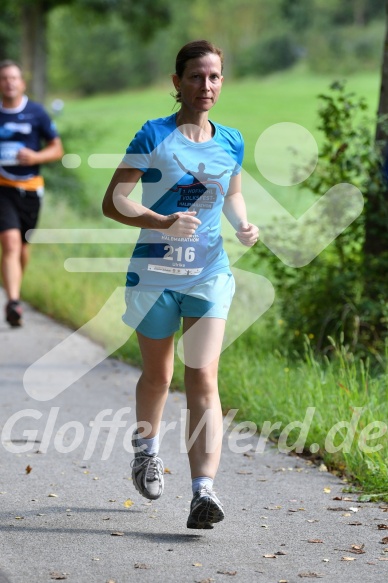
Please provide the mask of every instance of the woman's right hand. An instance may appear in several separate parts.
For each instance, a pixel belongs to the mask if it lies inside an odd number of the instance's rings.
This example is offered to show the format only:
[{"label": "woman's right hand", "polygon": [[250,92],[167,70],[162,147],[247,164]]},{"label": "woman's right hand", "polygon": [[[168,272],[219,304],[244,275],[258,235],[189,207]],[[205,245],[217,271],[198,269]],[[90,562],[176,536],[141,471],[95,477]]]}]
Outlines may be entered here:
[{"label": "woman's right hand", "polygon": [[198,214],[194,211],[186,211],[184,212],[180,212],[174,213],[165,217],[166,222],[169,226],[161,230],[168,235],[176,237],[190,237],[194,235],[201,222],[195,215]]}]

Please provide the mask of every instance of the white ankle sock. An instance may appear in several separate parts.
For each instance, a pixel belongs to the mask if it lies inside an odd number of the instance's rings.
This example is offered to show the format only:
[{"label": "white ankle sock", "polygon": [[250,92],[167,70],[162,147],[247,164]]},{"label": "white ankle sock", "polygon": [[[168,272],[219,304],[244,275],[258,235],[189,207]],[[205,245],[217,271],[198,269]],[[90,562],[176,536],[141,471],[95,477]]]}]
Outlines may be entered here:
[{"label": "white ankle sock", "polygon": [[207,486],[211,489],[212,489],[213,483],[213,479],[210,478],[205,476],[203,476],[192,479],[192,487],[193,495],[199,490],[205,486]]},{"label": "white ankle sock", "polygon": [[146,447],[143,452],[149,455],[156,455],[159,451],[159,433],[154,436],[155,437],[149,438],[138,438],[139,445],[146,445]]}]

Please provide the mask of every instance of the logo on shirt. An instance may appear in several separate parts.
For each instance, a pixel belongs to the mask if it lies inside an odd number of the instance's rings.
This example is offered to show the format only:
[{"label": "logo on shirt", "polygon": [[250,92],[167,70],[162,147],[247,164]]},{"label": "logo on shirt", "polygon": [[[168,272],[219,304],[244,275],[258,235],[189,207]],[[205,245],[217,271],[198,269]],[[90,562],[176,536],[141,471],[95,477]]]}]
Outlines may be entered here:
[{"label": "logo on shirt", "polygon": [[178,184],[170,190],[174,192],[179,192],[180,197],[177,203],[177,207],[197,209],[211,209],[216,201],[217,195],[217,187],[222,195],[224,195],[222,184],[216,180],[220,178],[229,170],[225,170],[217,175],[206,172],[206,163],[200,162],[196,170],[190,170],[184,166],[174,153],[173,158],[178,165],[186,173],[183,184]]},{"label": "logo on shirt", "polygon": [[13,136],[14,134],[19,133],[26,135],[31,133],[32,129],[32,124],[28,123],[7,122],[2,126],[0,128],[0,138],[7,139]]}]

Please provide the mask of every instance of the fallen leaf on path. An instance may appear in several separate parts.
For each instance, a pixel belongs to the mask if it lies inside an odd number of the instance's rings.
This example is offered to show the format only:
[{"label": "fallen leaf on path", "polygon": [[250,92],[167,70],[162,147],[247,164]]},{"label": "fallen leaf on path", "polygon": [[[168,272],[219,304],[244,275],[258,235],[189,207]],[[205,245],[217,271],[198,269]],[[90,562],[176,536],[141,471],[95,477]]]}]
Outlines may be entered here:
[{"label": "fallen leaf on path", "polygon": [[353,557],[349,557],[345,556],[341,558],[341,561],[352,561],[357,560]]},{"label": "fallen leaf on path", "polygon": [[352,551],[350,552],[353,552],[357,554],[363,554],[366,552],[363,550],[365,546],[364,544],[359,545],[353,544],[352,546],[351,544]]},{"label": "fallen leaf on path", "polygon": [[263,557],[266,558],[276,559],[276,556],[273,554],[264,554]]},{"label": "fallen leaf on path", "polygon": [[380,540],[381,544],[388,544],[388,536],[386,537],[384,537],[381,541]]},{"label": "fallen leaf on path", "polygon": [[322,578],[323,576],[323,575],[313,572],[304,572],[297,575],[302,578],[304,577],[307,578]]},{"label": "fallen leaf on path", "polygon": [[251,471],[239,470],[241,471],[237,471],[236,473],[242,475],[251,475],[252,473]]},{"label": "fallen leaf on path", "polygon": [[331,488],[329,487],[325,487],[324,489],[323,487],[323,492],[326,493],[331,493]]},{"label": "fallen leaf on path", "polygon": [[362,523],[360,522],[351,522],[347,524],[357,526],[362,525]]},{"label": "fallen leaf on path", "polygon": [[233,576],[237,574],[237,571],[218,570],[217,569],[217,573],[220,574],[228,575]]},{"label": "fallen leaf on path", "polygon": [[124,507],[126,508],[130,508],[134,503],[131,499],[127,499],[123,504]]},{"label": "fallen leaf on path", "polygon": [[149,569],[149,566],[147,564],[141,563],[135,563],[134,566],[135,569]]},{"label": "fallen leaf on path", "polygon": [[55,572],[51,572],[50,574],[50,578],[54,580],[63,580],[67,579],[67,575],[64,573]]},{"label": "fallen leaf on path", "polygon": [[306,542],[311,543],[323,543],[324,541],[320,539],[310,539]]},{"label": "fallen leaf on path", "polygon": [[164,474],[170,474],[172,473],[170,469],[166,467],[164,469]]},{"label": "fallen leaf on path", "polygon": [[275,555],[280,556],[287,555],[287,553],[283,551],[278,551],[274,553]]},{"label": "fallen leaf on path", "polygon": [[49,492],[48,497],[52,497],[54,498],[58,497],[58,495],[54,493],[50,493]]},{"label": "fallen leaf on path", "polygon": [[363,550],[365,545],[363,544],[361,545],[351,545],[351,548],[349,549],[334,549],[337,550],[351,553],[358,554],[365,554],[365,551]]},{"label": "fallen leaf on path", "polygon": [[382,523],[384,524],[378,524],[377,527],[379,530],[388,530],[388,524],[386,524]]},{"label": "fallen leaf on path", "polygon": [[32,471],[32,467],[29,465],[27,465],[27,467],[25,469],[26,474],[28,474]]},{"label": "fallen leaf on path", "polygon": [[349,509],[342,507],[327,507],[327,510],[332,511],[346,512]]},{"label": "fallen leaf on path", "polygon": [[328,472],[328,469],[326,465],[322,463],[318,468],[318,471],[323,472]]},{"label": "fallen leaf on path", "polygon": [[111,536],[124,536],[124,532],[113,532],[112,531]]},{"label": "fallen leaf on path", "polygon": [[196,583],[213,583],[215,580],[212,578],[211,577],[201,580],[197,580]]},{"label": "fallen leaf on path", "polygon": [[16,515],[15,520],[20,520],[24,519],[24,516],[17,516]]}]

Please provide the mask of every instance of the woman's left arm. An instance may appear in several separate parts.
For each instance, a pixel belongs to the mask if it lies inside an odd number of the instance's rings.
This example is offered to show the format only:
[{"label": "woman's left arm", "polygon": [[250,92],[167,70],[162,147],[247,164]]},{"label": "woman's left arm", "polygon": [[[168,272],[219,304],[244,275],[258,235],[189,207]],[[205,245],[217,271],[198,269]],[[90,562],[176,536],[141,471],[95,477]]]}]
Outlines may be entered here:
[{"label": "woman's left arm", "polygon": [[242,244],[249,247],[254,245],[257,241],[259,237],[259,231],[258,227],[248,222],[245,202],[241,190],[241,174],[231,177],[229,188],[224,201],[223,211],[227,219],[236,230],[236,236]]}]

